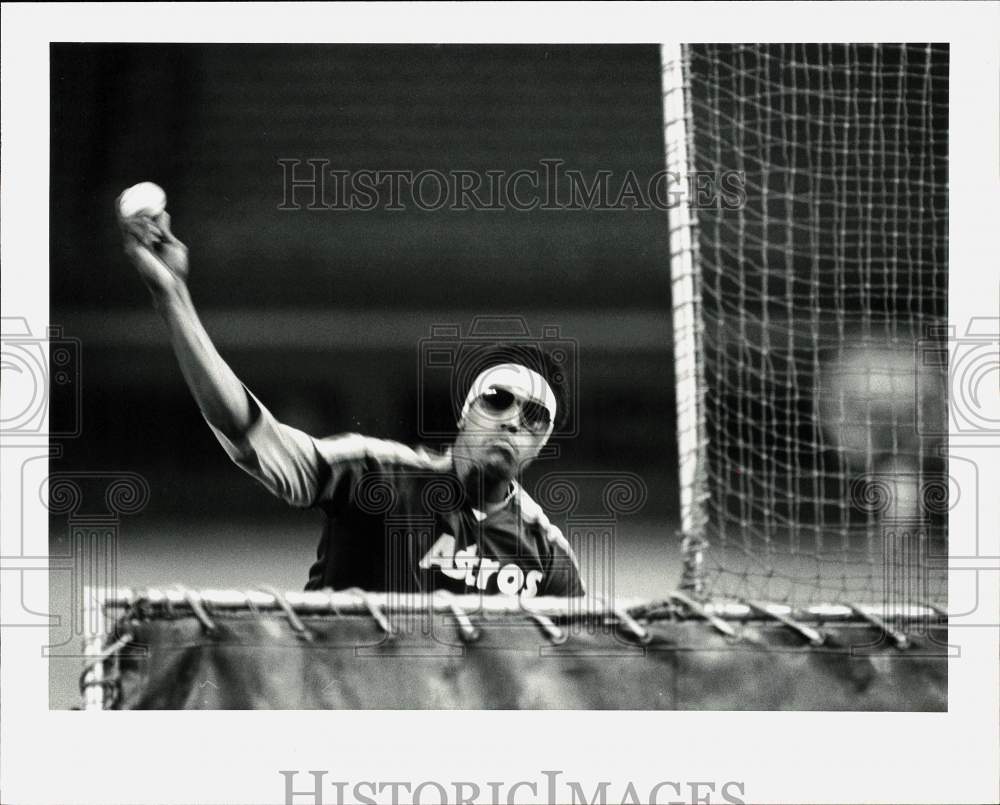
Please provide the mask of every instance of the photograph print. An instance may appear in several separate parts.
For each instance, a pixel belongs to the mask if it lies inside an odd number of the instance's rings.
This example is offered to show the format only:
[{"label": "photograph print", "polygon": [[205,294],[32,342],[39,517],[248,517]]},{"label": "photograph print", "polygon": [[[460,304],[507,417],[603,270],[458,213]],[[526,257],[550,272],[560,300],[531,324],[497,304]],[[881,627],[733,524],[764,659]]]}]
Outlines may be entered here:
[{"label": "photograph print", "polygon": [[947,712],[947,371],[949,45],[945,44],[352,45],[52,43],[50,53],[51,458],[24,475],[48,494],[51,610],[75,613],[50,629],[50,709],[316,709],[803,710]]}]

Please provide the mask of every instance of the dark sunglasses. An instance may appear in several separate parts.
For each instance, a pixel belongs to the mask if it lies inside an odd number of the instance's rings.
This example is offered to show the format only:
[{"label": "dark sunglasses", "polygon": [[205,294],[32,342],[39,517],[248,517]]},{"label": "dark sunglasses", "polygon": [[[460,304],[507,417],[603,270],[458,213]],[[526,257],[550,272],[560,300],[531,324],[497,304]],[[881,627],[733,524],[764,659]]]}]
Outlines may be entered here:
[{"label": "dark sunglasses", "polygon": [[520,402],[521,415],[526,425],[533,430],[545,430],[551,422],[550,412],[546,407],[536,402],[520,400],[510,391],[500,388],[491,388],[479,396],[479,400],[487,410],[495,414],[506,413],[516,402]]}]

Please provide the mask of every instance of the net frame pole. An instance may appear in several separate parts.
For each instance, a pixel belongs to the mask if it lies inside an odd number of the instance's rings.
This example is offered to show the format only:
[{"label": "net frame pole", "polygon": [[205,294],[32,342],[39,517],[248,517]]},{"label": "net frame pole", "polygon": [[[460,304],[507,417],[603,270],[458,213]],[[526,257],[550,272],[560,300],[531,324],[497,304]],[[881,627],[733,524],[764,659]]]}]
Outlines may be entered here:
[{"label": "net frame pole", "polygon": [[85,636],[83,640],[84,670],[81,681],[83,704],[82,710],[105,710],[104,666],[101,660],[104,651],[107,633],[105,606],[105,588],[85,586],[83,590],[82,612]]},{"label": "net frame pole", "polygon": [[[706,548],[707,496],[706,472],[704,467],[706,443],[700,275],[695,232],[697,221],[686,192],[674,195],[678,201],[669,205],[668,215],[671,276],[678,456],[680,484],[682,572],[680,589],[697,596],[705,594],[704,553]],[[661,44],[661,56],[665,154],[668,180],[685,188],[691,165],[689,155],[691,140],[689,132],[690,100],[687,87],[688,55],[686,46],[679,43]]]}]

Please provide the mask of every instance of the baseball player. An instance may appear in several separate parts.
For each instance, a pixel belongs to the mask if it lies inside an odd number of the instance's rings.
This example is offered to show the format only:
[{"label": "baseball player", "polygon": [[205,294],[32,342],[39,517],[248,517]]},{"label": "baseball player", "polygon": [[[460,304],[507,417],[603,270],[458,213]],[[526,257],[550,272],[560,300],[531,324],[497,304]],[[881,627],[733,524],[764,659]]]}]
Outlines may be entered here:
[{"label": "baseball player", "polygon": [[206,421],[231,459],[272,493],[296,507],[322,509],[326,519],[316,561],[311,567],[306,589],[359,587],[366,590],[411,592],[444,589],[461,594],[477,593],[519,596],[575,596],[584,594],[577,563],[565,537],[517,482],[520,471],[539,455],[566,407],[557,369],[540,350],[522,346],[494,349],[478,356],[478,373],[465,398],[455,440],[449,451],[439,453],[355,434],[316,438],[278,421],[242,383],[218,353],[198,317],[186,284],[189,268],[187,248],[171,232],[168,212],[153,217],[141,215],[120,220],[125,252],[151,291],[154,305],[165,322],[180,369]]}]

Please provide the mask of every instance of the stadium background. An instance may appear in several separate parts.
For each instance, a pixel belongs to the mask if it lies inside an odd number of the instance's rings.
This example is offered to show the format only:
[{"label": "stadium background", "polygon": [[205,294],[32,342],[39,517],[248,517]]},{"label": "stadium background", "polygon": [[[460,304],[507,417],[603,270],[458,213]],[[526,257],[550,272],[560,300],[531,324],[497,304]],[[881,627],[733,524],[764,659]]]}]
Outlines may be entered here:
[{"label": "stadium background", "polygon": [[[149,482],[150,500],[140,513],[121,518],[116,574],[119,585],[302,588],[319,539],[320,515],[288,509],[230,463],[204,423],[183,382],[145,288],[123,257],[111,209],[118,192],[139,180],[153,180],[167,188],[175,232],[191,249],[193,298],[224,358],[280,419],[316,434],[355,431],[412,443],[418,438],[419,343],[436,323],[468,326],[476,315],[522,315],[534,332],[552,324],[578,343],[579,436],[560,442],[560,459],[536,464],[525,486],[545,472],[638,473],[650,491],[643,509],[616,521],[615,593],[652,598],[674,588],[678,578],[676,459],[666,215],[663,211],[377,211],[279,210],[284,190],[280,159],[328,159],[336,169],[536,170],[541,159],[558,158],[590,179],[599,169],[613,172],[612,189],[630,169],[644,182],[663,167],[660,61],[657,46],[137,46],[65,44],[51,47],[50,321],[80,341],[81,435],[64,441],[50,472],[137,472]],[[74,705],[78,660],[52,658],[51,705]],[[583,482],[578,517],[602,512],[599,481]],[[62,576],[52,575],[52,612],[68,612],[69,591]],[[65,547],[67,517],[51,518],[52,552]],[[53,398],[53,421],[72,414]],[[442,386],[438,414],[450,403]],[[66,639],[65,621],[52,642]]]}]

